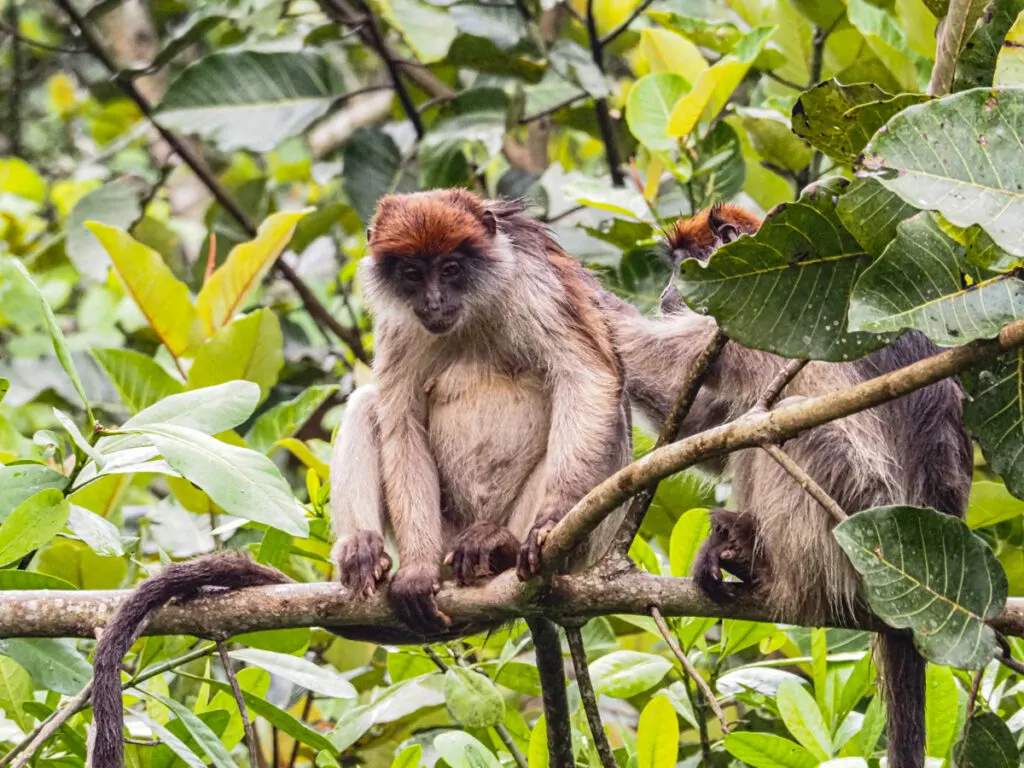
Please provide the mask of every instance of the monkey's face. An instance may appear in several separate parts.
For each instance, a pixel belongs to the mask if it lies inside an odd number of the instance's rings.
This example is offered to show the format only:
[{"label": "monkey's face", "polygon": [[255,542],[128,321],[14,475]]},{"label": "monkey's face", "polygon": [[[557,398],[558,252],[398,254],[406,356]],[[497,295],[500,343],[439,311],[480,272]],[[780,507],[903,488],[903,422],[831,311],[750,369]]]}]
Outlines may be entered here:
[{"label": "monkey's face", "polygon": [[467,298],[482,267],[482,258],[470,249],[466,248],[442,255],[427,254],[401,258],[385,258],[380,265],[385,282],[396,296],[407,303],[425,329],[433,334],[444,334],[456,327],[465,314]]}]

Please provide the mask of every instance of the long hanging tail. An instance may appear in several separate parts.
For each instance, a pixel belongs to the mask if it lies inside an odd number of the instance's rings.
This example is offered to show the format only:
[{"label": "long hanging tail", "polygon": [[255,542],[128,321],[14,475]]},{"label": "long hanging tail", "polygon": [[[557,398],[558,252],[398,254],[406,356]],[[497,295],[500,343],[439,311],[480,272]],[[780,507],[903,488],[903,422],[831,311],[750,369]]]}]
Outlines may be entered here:
[{"label": "long hanging tail", "polygon": [[925,721],[924,714],[926,661],[917,653],[910,633],[887,633],[879,635],[879,653],[882,663],[882,685],[886,704],[888,735],[888,768],[923,768],[925,760]]},{"label": "long hanging tail", "polygon": [[274,569],[257,564],[244,556],[219,554],[204,556],[190,561],[173,564],[142,582],[119,606],[113,617],[105,626],[95,652],[92,698],[93,724],[90,735],[87,768],[120,768],[124,765],[123,730],[124,725],[120,671],[121,662],[153,613],[172,599],[194,597],[203,587],[218,587],[232,590],[244,587],[286,583],[291,579]]}]

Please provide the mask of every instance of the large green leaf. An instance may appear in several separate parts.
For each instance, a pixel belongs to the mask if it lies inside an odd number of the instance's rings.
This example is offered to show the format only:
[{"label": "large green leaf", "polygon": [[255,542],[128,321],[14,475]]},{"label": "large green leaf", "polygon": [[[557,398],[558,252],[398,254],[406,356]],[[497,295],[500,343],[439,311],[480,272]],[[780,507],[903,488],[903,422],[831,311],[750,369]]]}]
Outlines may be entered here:
[{"label": "large green leaf", "polygon": [[74,696],[88,683],[92,676],[92,667],[84,657],[75,649],[73,642],[65,639],[41,638],[9,638],[0,640],[0,654],[15,659],[30,675],[39,688],[55,691],[64,695]]},{"label": "large green leaf", "polygon": [[4,521],[15,508],[40,491],[47,489],[65,490],[69,482],[67,477],[42,464],[26,463],[0,466],[0,522]]},{"label": "large green leaf", "polygon": [[[456,731],[448,731],[437,736],[434,740],[434,748],[451,768],[500,768],[501,764],[491,751],[482,743],[467,733]],[[529,753],[534,754],[532,747]]]},{"label": "large green leaf", "polygon": [[141,216],[140,195],[145,191],[137,178],[123,177],[90,191],[79,200],[69,214],[66,223],[66,249],[68,257],[75,266],[79,273],[98,282],[105,281],[111,263],[109,255],[93,233],[84,226],[86,221],[95,221],[120,229],[126,229]]},{"label": "large green leaf", "polygon": [[795,172],[807,167],[813,156],[813,149],[791,130],[791,118],[775,109],[756,107],[738,107],[736,110],[742,121],[743,126],[752,145],[764,162],[776,167]]},{"label": "large green leaf", "polygon": [[32,728],[34,720],[24,711],[24,705],[33,700],[33,686],[31,677],[25,669],[15,661],[0,655],[0,708],[10,720],[14,722],[27,734]]},{"label": "large green leaf", "polygon": [[171,467],[203,490],[229,514],[269,525],[290,534],[305,538],[309,534],[303,506],[294,498],[288,485],[273,462],[265,456],[249,449],[232,446],[193,429],[169,424],[157,424],[135,430],[147,437]]},{"label": "large green leaf", "polygon": [[816,768],[820,761],[803,746],[783,737],[766,733],[744,732],[734,732],[727,735],[723,742],[724,749],[734,757],[755,768]]},{"label": "large green leaf", "polygon": [[909,45],[906,34],[890,11],[864,0],[849,0],[847,4],[847,16],[850,22],[862,35],[871,49],[898,81],[904,90],[911,92],[924,90],[928,83],[932,65],[931,60],[914,51]]},{"label": "large green leaf", "polygon": [[92,550],[101,555],[118,557],[124,555],[124,550],[120,540],[119,530],[117,526],[105,518],[90,510],[75,504],[71,504],[67,527],[76,536],[85,542]]},{"label": "large green leaf", "polygon": [[628,698],[651,688],[659,683],[672,667],[671,662],[660,656],[628,650],[622,650],[611,653],[596,660],[589,668],[596,691],[615,698]]},{"label": "large green leaf", "polygon": [[858,358],[884,344],[884,339],[863,333],[847,332],[846,321],[851,288],[872,259],[839,222],[835,209],[838,186],[833,181],[803,192],[799,200],[768,216],[755,236],[743,236],[719,249],[705,266],[694,260],[684,261],[679,288],[687,303],[697,311],[712,314],[729,337],[751,348],[767,350],[786,356],[838,361]]},{"label": "large green leaf", "polygon": [[283,653],[248,648],[232,651],[230,655],[251,665],[267,671],[273,675],[289,681],[306,689],[331,698],[344,699],[356,698],[357,692],[351,683],[330,667],[317,665],[307,659]]},{"label": "large green leaf", "polygon": [[989,466],[1001,475],[1009,491],[1019,498],[1024,498],[1024,398],[1024,352],[1018,349],[977,366],[961,376],[969,397],[964,406],[964,419],[969,432],[978,440]]},{"label": "large green leaf", "polygon": [[909,108],[895,117],[872,140],[864,152],[863,167],[877,173],[882,183],[918,208],[939,210],[951,223],[961,227],[980,224],[999,247],[1017,256],[1024,256],[1024,229],[1019,225],[1024,213],[1024,151],[1018,137],[1024,130],[1024,90],[979,88]]},{"label": "large green leaf", "polygon": [[223,152],[245,149],[267,153],[285,139],[299,134],[327,111],[333,101],[345,93],[342,77],[324,55],[311,51],[285,52],[229,51],[211,54],[190,65],[172,82],[160,103],[157,114],[160,123],[170,128],[198,134],[215,142]]},{"label": "large green leaf", "polygon": [[800,744],[821,760],[825,760],[833,755],[833,746],[831,737],[820,710],[813,697],[801,683],[793,680],[786,680],[779,685],[777,693],[777,702],[782,719],[789,730]]},{"label": "large green leaf", "polygon": [[137,413],[164,398],[184,391],[184,386],[159,365],[153,358],[131,349],[93,349],[92,353],[118,391],[124,403],[132,413]]},{"label": "large green leaf", "polygon": [[1024,516],[1024,502],[1011,495],[1003,482],[988,480],[976,480],[972,483],[968,508],[965,521],[972,531]]},{"label": "large green leaf", "polygon": [[868,252],[878,257],[882,253],[895,236],[899,223],[914,215],[918,209],[908,204],[895,193],[885,187],[877,179],[868,178],[855,180],[840,197],[836,210],[838,216],[843,225]]},{"label": "large green leaf", "polygon": [[161,744],[167,747],[189,768],[206,768],[205,762],[189,748],[187,744],[158,721],[153,719],[143,712],[136,710],[133,715],[151,729],[155,735],[159,737]]},{"label": "large green leaf", "polygon": [[669,151],[675,148],[679,140],[668,135],[667,128],[673,106],[683,94],[689,90],[689,83],[680,75],[668,72],[644,75],[630,89],[627,103],[626,118],[630,131],[643,144],[653,150]]},{"label": "large green leaf", "polygon": [[420,0],[375,0],[372,4],[385,20],[399,31],[405,41],[422,61],[431,62],[443,59],[458,31],[456,20],[447,10]]},{"label": "large green leaf", "polygon": [[0,525],[0,564],[10,563],[37,549],[54,537],[64,526],[69,516],[69,505],[60,490],[51,488],[38,492],[17,506]]},{"label": "large green leaf", "polygon": [[954,748],[954,764],[959,768],[1017,768],[1020,764],[1019,755],[1014,737],[1007,725],[995,712],[976,712],[965,724],[961,739]]},{"label": "large green leaf", "polygon": [[852,166],[875,132],[893,116],[909,106],[925,101],[928,97],[921,94],[903,94],[895,96],[886,92],[873,83],[861,83],[843,85],[833,79],[821,83],[802,94],[792,109],[792,130],[819,150],[840,162]]},{"label": "large green leaf", "polygon": [[402,186],[402,158],[398,147],[390,136],[379,129],[364,126],[355,132],[346,144],[344,151],[343,186],[345,193],[364,225],[369,225],[379,199],[387,193],[409,191]]},{"label": "large green leaf", "polygon": [[693,508],[681,515],[672,530],[669,549],[671,575],[675,577],[685,577],[689,575],[692,564],[698,550],[710,532],[710,522],[707,508]]},{"label": "large green leaf", "polygon": [[959,91],[977,87],[986,87],[993,84],[995,66],[1006,35],[1019,13],[1024,10],[1024,0],[992,0],[986,8],[973,33],[968,40],[958,60],[953,89]]},{"label": "large green leaf", "polygon": [[155,699],[172,711],[176,718],[181,721],[184,727],[211,760],[214,768],[235,768],[236,763],[232,758],[219,737],[190,709],[172,698],[151,693],[146,694]]},{"label": "large green leaf", "polygon": [[1011,274],[996,275],[975,283],[968,283],[964,277],[972,270],[963,255],[961,246],[941,229],[933,213],[923,212],[899,224],[896,236],[877,261],[864,271],[855,285],[850,300],[849,326],[852,331],[891,332],[910,328],[920,330],[939,346],[953,346],[977,339],[996,337],[1003,326],[1024,316],[1024,282]]},{"label": "large green leaf", "polygon": [[860,512],[836,526],[833,533],[866,583],[867,598],[873,611],[892,627],[913,629],[915,644],[922,655],[933,663],[979,670],[997,653],[995,631],[985,623],[1003,610],[1007,593],[1007,578],[991,550],[958,518],[927,509],[907,506],[886,506]]},{"label": "large green leaf", "polygon": [[266,398],[277,379],[284,362],[283,353],[283,337],[280,324],[275,313],[268,309],[260,309],[230,323],[219,330],[199,348],[192,366],[189,371],[189,389],[197,389],[235,380],[247,380],[259,384],[261,391],[261,400]]},{"label": "large green leaf", "polygon": [[490,678],[478,672],[458,667],[450,667],[445,673],[445,681],[444,692],[446,705],[449,713],[455,721],[467,728],[485,728],[492,727],[502,722],[505,712],[504,702],[499,692]]},{"label": "large green leaf", "polygon": [[1001,50],[997,58],[993,82],[994,86],[1019,86],[1024,85],[1024,56],[1022,50],[1024,46],[1024,11],[1022,11],[1008,31]]},{"label": "large green leaf", "polygon": [[641,713],[637,729],[637,768],[674,768],[677,762],[679,746],[679,727],[676,712],[667,696],[654,696]]},{"label": "large green leaf", "polygon": [[938,758],[945,757],[953,743],[959,725],[957,721],[960,703],[958,689],[953,671],[950,667],[928,664],[926,671],[925,722],[926,746],[926,755]]}]

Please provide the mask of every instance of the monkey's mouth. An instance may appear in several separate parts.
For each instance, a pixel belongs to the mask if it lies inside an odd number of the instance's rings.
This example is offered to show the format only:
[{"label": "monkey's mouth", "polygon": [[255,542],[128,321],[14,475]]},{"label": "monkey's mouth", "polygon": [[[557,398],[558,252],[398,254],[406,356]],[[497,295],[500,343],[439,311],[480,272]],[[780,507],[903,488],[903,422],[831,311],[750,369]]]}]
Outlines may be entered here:
[{"label": "monkey's mouth", "polygon": [[438,335],[448,332],[456,325],[459,315],[456,311],[451,313],[424,315],[419,315],[419,318],[424,328],[433,334]]}]

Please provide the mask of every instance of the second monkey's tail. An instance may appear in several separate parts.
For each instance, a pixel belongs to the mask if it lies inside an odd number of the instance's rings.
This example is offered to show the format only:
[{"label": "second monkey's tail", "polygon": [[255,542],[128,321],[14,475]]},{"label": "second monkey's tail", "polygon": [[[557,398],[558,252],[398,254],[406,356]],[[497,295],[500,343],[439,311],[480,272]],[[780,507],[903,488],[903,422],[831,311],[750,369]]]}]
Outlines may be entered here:
[{"label": "second monkey's tail", "polygon": [[888,736],[888,746],[887,755],[889,768],[923,768],[925,760],[925,678],[926,662],[918,653],[909,632],[903,633],[891,632],[878,635],[879,655],[882,663],[881,676],[886,709]]}]

